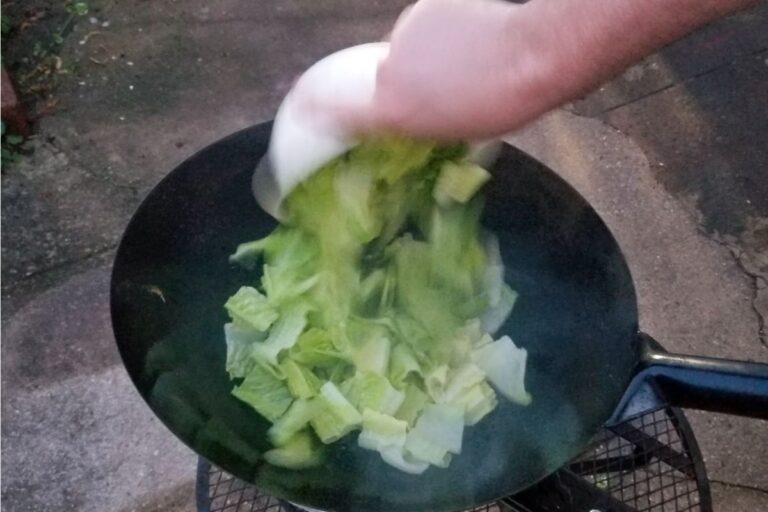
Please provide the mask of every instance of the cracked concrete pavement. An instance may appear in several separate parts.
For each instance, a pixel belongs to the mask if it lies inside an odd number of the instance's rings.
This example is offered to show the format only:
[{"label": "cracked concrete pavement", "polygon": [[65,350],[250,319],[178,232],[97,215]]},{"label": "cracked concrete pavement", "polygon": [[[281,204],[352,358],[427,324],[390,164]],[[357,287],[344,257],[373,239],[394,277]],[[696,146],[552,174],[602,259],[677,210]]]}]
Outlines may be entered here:
[{"label": "cracked concrete pavement", "polygon": [[[107,304],[109,265],[121,232],[142,197],[175,165],[204,146],[236,130],[271,117],[294,77],[312,61],[338,48],[378,38],[388,30],[405,1],[284,1],[278,2],[96,1],[90,14],[98,24],[83,19],[66,39],[61,57],[76,70],[57,91],[63,108],[40,121],[34,154],[4,170],[2,185],[2,401],[3,505],[10,511],[61,510],[193,510],[194,456],[150,415],[123,371],[111,335]],[[546,117],[512,138],[513,142],[554,167],[596,206],[624,249],[637,284],[643,329],[677,352],[767,361],[766,322],[768,310],[768,16],[767,5],[713,24],[642,62],[594,94]],[[765,422],[691,411],[690,418],[706,460],[718,511],[768,510],[768,428]]]}]

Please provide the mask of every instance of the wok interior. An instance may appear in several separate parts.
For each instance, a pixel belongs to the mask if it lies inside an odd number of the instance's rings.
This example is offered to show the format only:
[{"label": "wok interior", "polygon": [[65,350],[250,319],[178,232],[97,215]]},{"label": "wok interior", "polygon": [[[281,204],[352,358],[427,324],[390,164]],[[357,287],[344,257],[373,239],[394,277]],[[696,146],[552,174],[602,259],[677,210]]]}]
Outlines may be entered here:
[{"label": "wok interior", "polygon": [[499,236],[508,282],[519,294],[518,304],[499,334],[508,334],[529,352],[526,386],[534,397],[530,407],[513,406],[501,398],[499,407],[479,424],[465,430],[463,451],[447,469],[432,468],[417,478],[384,465],[377,454],[357,448],[354,434],[334,445],[324,466],[300,472],[272,467],[259,460],[269,445],[264,434],[270,425],[246,405],[230,395],[232,385],[224,369],[225,349],[222,326],[227,320],[222,304],[242,285],[258,283],[259,276],[230,265],[226,258],[239,243],[267,235],[276,224],[253,200],[250,184],[252,170],[266,149],[271,124],[262,124],[238,133],[207,148],[178,167],[151,193],[130,223],[120,247],[113,272],[112,309],[115,335],[126,366],[143,397],[167,426],[189,446],[215,464],[277,496],[317,508],[348,511],[457,510],[513,493],[548,475],[576,455],[611,413],[629,380],[637,355],[633,340],[637,325],[635,295],[629,272],[612,236],[589,205],[554,173],[516,149],[506,145],[493,171],[494,178],[486,188],[485,226]]}]

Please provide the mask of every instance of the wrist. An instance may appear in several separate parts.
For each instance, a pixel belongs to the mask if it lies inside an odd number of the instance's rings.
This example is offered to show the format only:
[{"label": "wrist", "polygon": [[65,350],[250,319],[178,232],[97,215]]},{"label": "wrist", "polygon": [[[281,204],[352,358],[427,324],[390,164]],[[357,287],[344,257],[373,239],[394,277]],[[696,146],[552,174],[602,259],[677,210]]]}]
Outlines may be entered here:
[{"label": "wrist", "polygon": [[542,2],[535,1],[513,7],[507,12],[504,22],[504,36],[500,51],[502,57],[500,67],[502,71],[499,97],[507,99],[502,103],[508,110],[505,115],[515,123],[506,129],[514,129],[537,116],[566,101],[573,84],[568,72],[569,64],[560,50],[559,34],[555,32],[537,7]]}]

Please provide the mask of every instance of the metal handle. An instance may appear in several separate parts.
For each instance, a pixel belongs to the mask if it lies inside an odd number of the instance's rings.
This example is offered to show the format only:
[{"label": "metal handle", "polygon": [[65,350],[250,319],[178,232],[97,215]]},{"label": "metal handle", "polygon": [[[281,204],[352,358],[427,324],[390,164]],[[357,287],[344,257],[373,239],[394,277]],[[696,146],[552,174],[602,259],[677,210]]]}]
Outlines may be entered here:
[{"label": "metal handle", "polygon": [[718,412],[764,419],[768,419],[768,364],[695,356],[668,354],[648,335],[639,333],[643,352],[638,370],[609,423],[614,424],[636,415],[666,406],[673,406]]},{"label": "metal handle", "polygon": [[645,367],[640,373],[654,382],[663,399],[674,406],[719,412],[768,419],[768,364],[745,362],[703,357],[667,354],[659,352],[648,352],[645,359]]}]

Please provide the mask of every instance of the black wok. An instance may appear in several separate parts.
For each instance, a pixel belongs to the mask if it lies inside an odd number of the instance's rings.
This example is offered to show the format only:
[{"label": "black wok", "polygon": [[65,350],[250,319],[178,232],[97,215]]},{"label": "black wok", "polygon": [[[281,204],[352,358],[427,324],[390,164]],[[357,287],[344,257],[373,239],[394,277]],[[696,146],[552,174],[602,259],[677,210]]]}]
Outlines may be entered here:
[{"label": "black wok", "polygon": [[160,419],[186,444],[215,464],[281,498],[324,510],[366,512],[457,510],[515,493],[545,477],[577,455],[602,425],[667,403],[768,418],[768,365],[668,355],[654,348],[654,343],[639,332],[635,290],[624,257],[606,226],[586,201],[553,172],[513,147],[505,146],[493,170],[494,179],[486,189],[485,226],[499,235],[509,283],[521,296],[503,331],[530,352],[526,383],[535,400],[525,409],[502,402],[494,413],[466,432],[464,450],[447,469],[431,468],[421,476],[406,475],[382,463],[377,454],[356,448],[355,435],[335,444],[324,467],[300,471],[272,467],[261,460],[261,454],[270,447],[264,434],[269,424],[245,404],[230,396],[231,384],[224,369],[223,302],[243,284],[256,282],[254,276],[228,264],[227,257],[240,242],[266,236],[276,224],[253,200],[250,183],[252,172],[267,147],[271,123],[243,130],[199,152],[168,175],[147,197],[129,224],[118,251],[112,276],[111,303],[114,332],[124,363],[140,393]]}]

